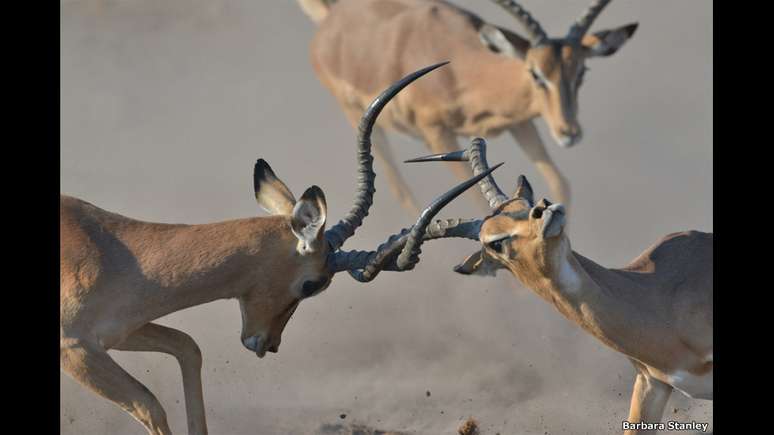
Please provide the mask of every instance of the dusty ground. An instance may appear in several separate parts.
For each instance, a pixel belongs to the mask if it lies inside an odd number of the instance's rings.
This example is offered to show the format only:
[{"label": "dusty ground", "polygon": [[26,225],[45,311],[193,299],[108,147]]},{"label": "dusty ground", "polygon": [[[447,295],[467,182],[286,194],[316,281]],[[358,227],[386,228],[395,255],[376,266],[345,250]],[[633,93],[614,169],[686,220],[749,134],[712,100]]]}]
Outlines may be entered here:
[{"label": "dusty ground", "polygon": [[[236,301],[221,301],[164,317],[161,323],[185,330],[198,340],[204,353],[204,387],[211,435],[380,433],[374,430],[393,430],[414,434],[454,434],[465,419],[475,415],[483,434],[616,434],[627,411],[634,371],[627,361],[572,326],[551,307],[501,273],[496,279],[463,278],[450,268],[476,247],[470,242],[454,241],[425,247],[423,261],[412,274],[383,274],[369,286],[339,275],[325,293],[302,304],[285,331],[280,352],[259,360],[239,342],[240,318]],[[126,0],[95,7],[96,2],[63,1],[61,12],[61,189],[109,210],[151,221],[201,223],[261,214],[252,196],[251,169],[256,157],[264,157],[297,194],[313,183],[325,189],[331,217],[336,220],[349,208],[355,174],[349,170],[355,139],[333,98],[320,85],[309,67],[307,46],[315,28],[293,2]],[[598,20],[595,30],[639,20],[637,35],[614,57],[592,61],[580,98],[585,141],[568,151],[551,144],[549,150],[573,183],[572,243],[575,249],[605,265],[622,266],[664,233],[688,229],[712,231],[712,79],[712,3],[699,0],[614,2]],[[61,434],[144,434],[136,421],[63,375],[61,379]],[[114,352],[115,357],[154,392],[165,406],[174,433],[186,433],[180,372],[172,358],[156,354]],[[372,248],[388,234],[414,219],[395,207],[387,188],[377,177],[376,205],[350,248]],[[490,161],[507,161],[497,176],[505,189],[524,172],[541,195],[546,186],[510,139],[504,136],[491,142]],[[551,32],[563,32],[589,0],[535,2],[525,1]],[[442,166],[402,168],[420,200],[428,201],[455,181]],[[712,403],[674,395],[667,406],[667,419],[712,421]],[[489,2],[455,1],[500,24],[519,27]],[[393,136],[394,151],[400,160],[427,153],[415,140]],[[479,214],[470,201],[459,201],[445,210],[444,216]]]}]

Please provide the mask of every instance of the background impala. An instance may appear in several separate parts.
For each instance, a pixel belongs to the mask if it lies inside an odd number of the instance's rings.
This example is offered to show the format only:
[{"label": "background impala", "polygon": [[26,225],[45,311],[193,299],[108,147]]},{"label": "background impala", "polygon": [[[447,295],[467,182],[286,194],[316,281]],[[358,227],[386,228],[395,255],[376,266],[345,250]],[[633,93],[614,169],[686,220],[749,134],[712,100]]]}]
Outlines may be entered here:
[{"label": "background impala", "polygon": [[[274,358],[259,361],[238,342],[241,325],[235,301],[219,301],[163,317],[159,323],[186,331],[204,348],[203,379],[211,434],[312,433],[324,423],[349,425],[354,422],[424,434],[455,433],[458,417],[473,415],[494,433],[617,433],[627,405],[620,403],[631,392],[632,365],[562,318],[553,308],[526,290],[514,292],[504,275],[496,280],[462,279],[448,269],[472,248],[470,241],[457,240],[424,244],[422,262],[410,274],[383,274],[366,287],[342,275],[335,280],[336,291],[304,301],[283,333],[282,351]],[[322,87],[309,65],[308,48],[316,29],[294,1],[271,3],[230,0],[230,21],[203,29],[187,22],[191,1],[164,0],[175,13],[159,17],[153,0],[116,1],[100,21],[74,3],[62,8],[61,190],[90,200],[109,210],[150,221],[202,223],[258,214],[244,171],[232,170],[256,159],[258,143],[273,147],[270,162],[295,193],[318,183],[329,199],[329,215],[343,216],[353,193],[352,178],[340,161],[351,158],[352,131],[331,94]],[[582,120],[605,122],[603,129],[587,124],[582,144],[567,150],[554,149],[552,156],[573,183],[575,193],[571,228],[573,247],[605,265],[621,265],[660,236],[682,228],[713,231],[712,203],[712,5],[704,0],[615,1],[595,21],[594,29],[612,28],[636,19],[642,26],[618,55],[593,63],[582,92]],[[90,433],[143,434],[134,420],[63,375],[61,383],[61,433],[71,435]],[[165,406],[172,427],[186,427],[179,368],[174,359],[159,354],[114,352],[115,359],[154,392]],[[349,242],[352,248],[369,249],[414,219],[392,201],[377,163],[377,197],[365,230]],[[489,141],[489,162],[507,161],[497,178],[503,186],[514,186],[518,172],[524,172],[537,192],[549,192],[546,183],[508,136]],[[402,167],[420,205],[456,181],[443,166]],[[529,1],[529,9],[547,29],[564,29],[590,2],[586,0]],[[667,417],[683,420],[712,420],[711,404],[674,395],[667,406]],[[500,26],[519,28],[498,6],[478,0],[451,0]],[[395,136],[395,158],[400,161],[417,156],[421,142]],[[481,216],[480,211],[462,197],[445,208],[441,216]],[[630,237],[632,224],[644,230]],[[648,199],[658,191],[658,207]],[[584,393],[595,400],[576,401]],[[300,119],[307,128],[292,127]]]},{"label": "background impala", "polygon": [[[477,15],[478,8],[469,11],[445,0],[299,0],[301,7],[320,28],[309,46],[311,63],[320,81],[334,95],[350,124],[355,125],[358,114],[379,88],[401,76],[424,58],[455,59],[455,63],[442,74],[402,96],[374,130],[374,153],[381,163],[393,193],[406,209],[415,213],[418,207],[396,164],[384,131],[397,131],[423,140],[432,153],[459,151],[457,138],[477,136],[493,138],[507,131],[543,176],[555,198],[570,207],[570,183],[551,158],[535,126],[537,119],[543,119],[556,143],[565,148],[581,142],[582,130],[578,117],[580,88],[592,59],[614,55],[634,34],[638,24],[631,23],[613,28],[591,31],[594,22],[609,4],[611,0],[595,0],[558,32],[541,26],[542,17],[530,13],[523,3],[512,0],[494,0],[519,28],[495,26]],[[462,180],[470,177],[467,168],[451,165],[451,170]],[[390,59],[383,63],[374,62],[378,55]]]}]

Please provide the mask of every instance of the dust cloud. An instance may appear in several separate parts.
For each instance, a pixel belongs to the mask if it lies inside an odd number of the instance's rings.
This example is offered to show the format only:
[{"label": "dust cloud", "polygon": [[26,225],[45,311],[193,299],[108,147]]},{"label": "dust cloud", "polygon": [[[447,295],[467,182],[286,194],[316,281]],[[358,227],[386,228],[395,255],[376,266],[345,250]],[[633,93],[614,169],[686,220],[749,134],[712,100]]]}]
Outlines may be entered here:
[{"label": "dust cloud", "polygon": [[[455,240],[426,245],[420,265],[410,274],[385,273],[366,286],[340,274],[325,293],[303,302],[286,328],[279,353],[260,360],[240,345],[240,317],[236,301],[220,301],[163,317],[159,322],[185,331],[198,340],[204,355],[203,383],[211,435],[380,433],[451,434],[470,416],[476,417],[482,434],[615,434],[626,416],[634,371],[630,363],[569,323],[551,307],[503,273],[491,279],[464,278],[450,268],[476,248],[475,243]],[[202,223],[263,214],[253,200],[251,173],[254,160],[263,156],[297,195],[313,183],[322,186],[328,199],[330,222],[349,209],[354,190],[354,135],[332,96],[319,84],[309,64],[308,45],[316,28],[293,1],[201,0],[118,0],[61,1],[61,190],[112,211],[139,219],[164,222]],[[597,30],[637,21],[641,24],[632,40],[613,57],[592,60],[580,97],[584,142],[566,151],[550,142],[549,151],[572,182],[574,197],[571,224],[573,248],[607,266],[622,266],[665,233],[689,229],[712,231],[713,136],[712,3],[700,0],[670,1],[614,1],[595,23]],[[142,434],[145,430],[124,412],[61,375],[61,434]],[[118,362],[144,383],[164,405],[174,433],[185,433],[186,427],[180,371],[173,358],[159,354],[112,352]],[[388,235],[416,219],[397,207],[377,167],[377,195],[372,212],[348,248],[372,249]],[[508,191],[520,173],[527,174],[539,196],[548,192],[545,184],[509,136],[490,140],[490,161],[506,161],[496,177]],[[551,34],[562,34],[590,0],[525,2]],[[444,166],[401,167],[420,201],[427,202],[456,182]],[[691,400],[676,394],[669,401],[666,418],[712,422],[712,402]],[[519,25],[489,2],[452,0],[494,22],[518,31]],[[394,153],[401,160],[428,153],[421,144],[404,136],[391,135]],[[445,209],[443,216],[479,216],[475,204],[463,198]]]}]

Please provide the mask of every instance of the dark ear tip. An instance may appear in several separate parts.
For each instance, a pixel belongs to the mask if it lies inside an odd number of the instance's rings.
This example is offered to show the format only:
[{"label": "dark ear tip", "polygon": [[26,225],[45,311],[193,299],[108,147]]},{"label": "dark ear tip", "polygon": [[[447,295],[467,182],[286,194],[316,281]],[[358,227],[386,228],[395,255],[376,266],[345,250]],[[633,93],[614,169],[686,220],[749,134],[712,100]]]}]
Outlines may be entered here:
[{"label": "dark ear tip", "polygon": [[273,171],[269,165],[264,159],[261,158],[256,161],[254,168],[254,177],[256,182],[265,179],[266,174],[273,174]]},{"label": "dark ear tip", "polygon": [[517,180],[517,193],[526,195],[531,196],[532,194],[532,187],[526,176],[522,174],[520,174]]},{"label": "dark ear tip", "polygon": [[629,36],[633,35],[634,33],[637,29],[639,25],[638,21],[627,25],[625,27],[629,34]]},{"label": "dark ear tip", "polygon": [[453,271],[460,274],[466,275],[470,275],[470,273],[468,271],[464,270],[463,266],[461,264],[453,267]]},{"label": "dark ear tip", "polygon": [[319,199],[325,202],[325,196],[323,191],[318,185],[313,185],[306,189],[302,196],[302,199],[309,199],[307,200],[315,199]]},{"label": "dark ear tip", "polygon": [[269,167],[268,163],[262,158],[260,158],[256,161],[255,166],[255,168],[264,168]]}]

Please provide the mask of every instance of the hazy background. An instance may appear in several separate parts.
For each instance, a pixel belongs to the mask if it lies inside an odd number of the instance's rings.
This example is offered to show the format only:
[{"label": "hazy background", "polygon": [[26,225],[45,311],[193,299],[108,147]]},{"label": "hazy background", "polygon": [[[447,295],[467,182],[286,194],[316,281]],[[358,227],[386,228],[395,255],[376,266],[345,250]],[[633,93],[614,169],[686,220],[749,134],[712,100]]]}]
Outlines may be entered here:
[{"label": "hazy background", "polygon": [[[199,341],[204,357],[203,381],[210,434],[317,434],[322,424],[355,423],[421,434],[452,434],[462,418],[476,416],[487,434],[616,434],[627,414],[634,371],[626,358],[608,349],[564,319],[556,310],[502,273],[493,279],[464,278],[450,268],[477,247],[474,242],[446,241],[424,246],[422,263],[410,274],[385,273],[368,286],[339,275],[326,292],[302,303],[284,333],[280,352],[259,360],[239,343],[240,317],[236,301],[219,301],[165,317],[159,322],[186,331]],[[319,184],[327,195],[330,221],[338,220],[350,206],[354,190],[354,135],[332,96],[319,84],[309,64],[308,45],[316,29],[294,1],[181,0],[61,1],[61,190],[112,211],[143,220],[176,223],[202,223],[263,214],[253,199],[251,174],[254,161],[263,156],[297,195],[311,184]],[[713,134],[712,1],[614,1],[595,22],[594,30],[639,21],[637,33],[614,57],[592,60],[580,97],[584,142],[566,151],[550,142],[550,152],[571,181],[573,190],[572,241],[575,250],[607,266],[622,266],[665,233],[689,229],[712,231]],[[61,433],[142,434],[145,430],[123,411],[61,375]],[[161,399],[175,434],[186,431],[181,379],[175,359],[161,354],[112,352],[116,359]],[[381,176],[377,178],[376,202],[364,227],[347,248],[372,249],[390,233],[415,220],[396,205]],[[528,175],[539,196],[547,193],[545,183],[507,134],[490,142],[490,161],[507,161],[496,177],[509,192],[519,172]],[[524,1],[551,34],[562,34],[590,0],[538,1]],[[423,204],[456,182],[444,165],[401,168]],[[712,421],[712,403],[672,395],[664,419]],[[452,0],[498,24],[520,31],[518,24],[490,2]],[[392,135],[396,156],[402,160],[427,152],[417,141]],[[477,216],[482,213],[464,197],[444,210],[443,216]],[[551,142],[541,120],[542,137]]]}]

